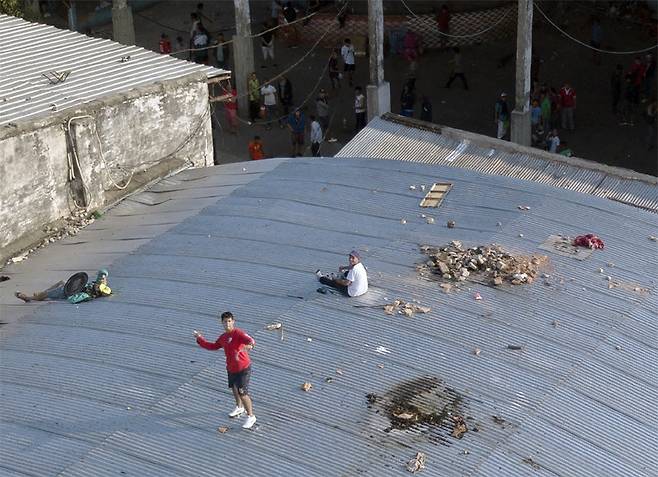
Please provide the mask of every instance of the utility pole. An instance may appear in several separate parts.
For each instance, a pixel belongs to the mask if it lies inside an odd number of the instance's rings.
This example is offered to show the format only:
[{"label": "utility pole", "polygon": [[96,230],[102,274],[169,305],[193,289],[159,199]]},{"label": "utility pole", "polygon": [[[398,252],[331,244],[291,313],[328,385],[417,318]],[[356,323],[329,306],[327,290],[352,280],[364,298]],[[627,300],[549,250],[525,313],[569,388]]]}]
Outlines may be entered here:
[{"label": "utility pole", "polygon": [[127,5],[127,0],[113,0],[112,14],[113,36],[113,40],[124,45],[135,45],[135,34],[133,18],[131,7]]},{"label": "utility pole", "polygon": [[249,0],[234,0],[235,13],[236,35],[233,36],[233,54],[234,62],[233,83],[237,89],[238,97],[238,107],[240,112],[245,113],[248,109],[248,97],[246,94],[248,90],[248,78],[250,73],[254,71],[254,61],[253,44],[251,36],[251,24]]},{"label": "utility pole", "polygon": [[385,113],[390,111],[390,84],[384,80],[383,36],[384,32],[384,20],[382,0],[368,0],[369,47],[369,57],[370,83],[367,87],[367,113],[368,121]]},{"label": "utility pole", "polygon": [[518,0],[517,46],[516,63],[515,109],[511,112],[511,142],[526,146],[531,146],[531,116],[529,103],[531,82],[532,36],[533,8],[533,0]]}]

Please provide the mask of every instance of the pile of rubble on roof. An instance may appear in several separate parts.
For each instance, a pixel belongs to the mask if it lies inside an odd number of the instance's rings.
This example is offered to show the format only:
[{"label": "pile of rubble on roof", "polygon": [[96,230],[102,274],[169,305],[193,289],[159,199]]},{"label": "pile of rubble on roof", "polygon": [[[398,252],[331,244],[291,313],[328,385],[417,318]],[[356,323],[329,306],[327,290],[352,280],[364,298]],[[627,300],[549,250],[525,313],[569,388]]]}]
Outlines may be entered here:
[{"label": "pile of rubble on roof", "polygon": [[417,269],[421,276],[438,275],[446,280],[459,282],[473,279],[490,281],[493,285],[501,285],[506,282],[515,285],[532,283],[539,273],[539,269],[546,265],[549,257],[543,255],[523,256],[515,256],[503,250],[500,246],[495,244],[465,248],[460,241],[452,241],[449,245],[438,248],[426,245],[420,247],[421,252],[429,257],[427,261],[417,265]]}]

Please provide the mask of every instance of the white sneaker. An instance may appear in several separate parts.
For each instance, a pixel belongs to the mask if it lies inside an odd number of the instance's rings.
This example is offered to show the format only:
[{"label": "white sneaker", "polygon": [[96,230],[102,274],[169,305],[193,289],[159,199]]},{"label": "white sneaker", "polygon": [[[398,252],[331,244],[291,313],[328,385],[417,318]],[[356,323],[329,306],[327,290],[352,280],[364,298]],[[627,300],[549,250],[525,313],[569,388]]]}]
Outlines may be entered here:
[{"label": "white sneaker", "polygon": [[323,276],[323,274],[319,268],[315,273],[318,278],[324,277]]},{"label": "white sneaker", "polygon": [[242,428],[245,429],[249,429],[255,424],[256,420],[256,416],[254,415],[250,416],[249,415],[246,421],[243,425]]},{"label": "white sneaker", "polygon": [[245,413],[245,408],[241,406],[236,406],[234,410],[229,413],[228,416],[232,418],[238,417]]}]

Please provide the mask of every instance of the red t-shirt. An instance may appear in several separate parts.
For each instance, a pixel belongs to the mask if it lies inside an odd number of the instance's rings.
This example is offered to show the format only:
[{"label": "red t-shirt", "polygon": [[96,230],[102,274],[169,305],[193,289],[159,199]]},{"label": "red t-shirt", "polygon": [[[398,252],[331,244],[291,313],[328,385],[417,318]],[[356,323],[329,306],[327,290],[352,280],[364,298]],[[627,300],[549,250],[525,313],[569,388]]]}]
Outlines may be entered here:
[{"label": "red t-shirt", "polygon": [[249,143],[248,147],[251,159],[254,160],[259,160],[264,158],[265,156],[263,152],[263,148],[262,144],[253,141]]},{"label": "red t-shirt", "polygon": [[209,350],[216,350],[223,348],[225,353],[228,373],[237,373],[245,369],[250,366],[251,361],[247,351],[243,349],[243,345],[255,344],[255,341],[249,335],[239,328],[234,328],[231,332],[227,332],[221,335],[214,343],[206,341],[203,337],[199,336],[196,341],[203,348]]},{"label": "red t-shirt", "polygon": [[576,96],[575,90],[571,88],[568,89],[564,87],[559,90],[560,102],[561,106],[569,108],[575,106]]},{"label": "red t-shirt", "polygon": [[159,43],[159,47],[161,55],[162,54],[169,54],[172,52],[172,48],[171,43],[168,39],[161,39]]}]

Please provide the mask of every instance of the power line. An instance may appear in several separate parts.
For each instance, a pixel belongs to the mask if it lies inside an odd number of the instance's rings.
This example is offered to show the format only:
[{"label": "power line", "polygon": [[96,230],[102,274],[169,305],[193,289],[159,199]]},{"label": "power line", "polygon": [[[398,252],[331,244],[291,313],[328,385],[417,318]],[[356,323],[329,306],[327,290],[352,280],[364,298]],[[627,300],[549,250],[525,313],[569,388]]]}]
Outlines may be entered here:
[{"label": "power line", "polygon": [[[440,35],[445,36],[451,38],[472,38],[483,34],[491,30],[499,25],[509,14],[512,11],[513,7],[510,7],[494,24],[481,31],[472,34],[460,35],[454,35],[443,32],[437,29],[437,31]],[[401,0],[404,6],[409,12],[412,16],[422,21],[432,24],[433,20],[417,15],[407,4],[405,0]]]},{"label": "power line", "polygon": [[543,11],[539,6],[539,5],[535,3],[535,7],[548,22],[561,33],[568,38],[577,43],[588,48],[601,53],[614,54],[619,55],[623,55],[636,54],[646,52],[658,48],[658,44],[653,46],[639,50],[629,51],[613,51],[600,49],[587,44],[570,35],[553,22]]}]

